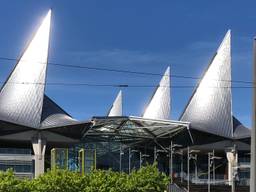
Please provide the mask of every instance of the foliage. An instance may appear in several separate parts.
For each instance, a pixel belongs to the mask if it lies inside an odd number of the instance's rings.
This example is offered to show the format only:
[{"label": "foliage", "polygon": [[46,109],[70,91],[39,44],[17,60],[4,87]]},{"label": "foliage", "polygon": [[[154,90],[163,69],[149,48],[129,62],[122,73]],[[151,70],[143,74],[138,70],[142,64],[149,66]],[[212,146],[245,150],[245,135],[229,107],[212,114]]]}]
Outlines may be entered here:
[{"label": "foliage", "polygon": [[169,181],[168,177],[164,174],[158,171],[156,165],[150,166],[151,165],[144,167],[137,171],[133,171],[131,175],[130,174],[130,179],[128,179],[128,183],[127,187],[129,190],[127,191],[131,191],[144,192],[144,191],[151,192],[164,192],[162,191],[166,190],[166,186],[168,185]]},{"label": "foliage", "polygon": [[123,173],[115,172],[111,170],[95,170],[89,174],[82,176],[78,173],[60,169],[49,171],[39,177],[39,178],[31,180],[20,180],[16,178],[11,170],[9,170],[6,172],[0,172],[0,191],[9,192],[76,192],[144,192],[162,192],[165,190],[168,183],[168,177],[164,174],[159,172],[156,165],[148,165],[144,167],[137,171],[135,169],[130,175]]},{"label": "foliage", "polygon": [[27,192],[29,191],[28,184],[29,181],[27,180],[20,180],[14,176],[13,170],[10,169],[5,172],[0,171],[0,191],[3,192]]},{"label": "foliage", "polygon": [[17,186],[19,183],[19,181],[14,177],[13,172],[12,170],[9,170],[5,172],[0,172],[0,191],[5,191],[7,192],[16,191]]},{"label": "foliage", "polygon": [[38,178],[31,181],[30,190],[32,192],[76,192],[81,191],[81,184],[82,178],[79,173],[69,171],[67,170],[63,170],[55,169],[57,170],[49,171],[43,175],[42,175]]}]

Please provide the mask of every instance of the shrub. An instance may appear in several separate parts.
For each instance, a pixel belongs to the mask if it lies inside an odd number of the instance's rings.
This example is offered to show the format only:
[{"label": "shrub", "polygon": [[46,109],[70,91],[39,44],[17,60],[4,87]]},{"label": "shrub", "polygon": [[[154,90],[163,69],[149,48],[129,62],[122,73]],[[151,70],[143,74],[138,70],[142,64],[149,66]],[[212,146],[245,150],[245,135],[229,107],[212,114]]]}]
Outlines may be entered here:
[{"label": "shrub", "polygon": [[7,170],[6,172],[2,172],[1,170],[0,175],[0,191],[10,192],[17,191],[17,186],[19,183],[19,182],[15,177],[12,170]]},{"label": "shrub", "polygon": [[159,172],[156,165],[149,165],[145,167],[142,167],[139,171],[134,171],[132,172],[128,181],[127,187],[128,191],[145,192],[162,192],[166,189],[169,182],[169,180],[167,176],[163,173]]},{"label": "shrub", "polygon": [[121,173],[110,170],[95,170],[89,174],[82,176],[79,173],[66,170],[55,169],[57,170],[48,171],[37,179],[29,180],[19,180],[14,176],[13,171],[9,170],[6,172],[0,172],[0,191],[7,192],[75,192],[141,192],[162,192],[166,189],[168,182],[168,177],[164,174],[159,172],[156,165],[150,165],[143,167],[137,171],[135,170],[129,175],[125,173]]},{"label": "shrub", "polygon": [[38,178],[31,181],[30,187],[30,191],[33,192],[76,192],[81,191],[81,184],[82,179],[80,175],[80,174],[66,170],[55,169],[57,170],[48,171],[44,174],[42,175]]},{"label": "shrub", "polygon": [[106,171],[102,170],[96,170],[89,174],[88,175],[86,179],[87,182],[83,189],[84,192],[96,192],[94,191],[101,192],[120,192],[125,191],[125,186],[127,179],[128,179],[127,174],[122,173],[114,172],[110,170]]}]

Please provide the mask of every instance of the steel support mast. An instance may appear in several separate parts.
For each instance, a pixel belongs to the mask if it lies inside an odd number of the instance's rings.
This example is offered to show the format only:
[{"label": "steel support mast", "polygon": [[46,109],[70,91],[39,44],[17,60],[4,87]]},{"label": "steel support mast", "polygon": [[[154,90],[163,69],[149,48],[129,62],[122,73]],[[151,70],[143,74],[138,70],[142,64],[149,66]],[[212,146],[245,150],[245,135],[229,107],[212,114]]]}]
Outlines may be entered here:
[{"label": "steel support mast", "polygon": [[253,46],[253,93],[252,110],[253,108],[252,115],[252,121],[251,140],[251,159],[250,178],[250,192],[256,192],[256,180],[255,182],[256,176],[256,137],[256,122],[255,124],[256,118],[256,87],[255,89],[256,81],[256,37],[254,37]]}]

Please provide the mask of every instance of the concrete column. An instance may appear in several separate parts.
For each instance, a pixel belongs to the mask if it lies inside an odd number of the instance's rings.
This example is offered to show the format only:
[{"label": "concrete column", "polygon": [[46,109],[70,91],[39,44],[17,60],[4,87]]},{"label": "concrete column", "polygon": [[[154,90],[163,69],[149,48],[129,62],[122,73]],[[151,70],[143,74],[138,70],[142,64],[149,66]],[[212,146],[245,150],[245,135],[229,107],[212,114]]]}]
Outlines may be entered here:
[{"label": "concrete column", "polygon": [[233,176],[232,170],[233,162],[235,159],[234,154],[231,152],[226,152],[226,154],[228,161],[228,181],[229,185],[232,185],[232,174]]},{"label": "concrete column", "polygon": [[41,173],[42,175],[44,172],[44,164],[45,156],[46,144],[46,140],[41,137],[41,134],[38,134],[36,137],[32,138],[32,143],[34,154],[35,168],[35,172],[34,174],[36,179]]}]

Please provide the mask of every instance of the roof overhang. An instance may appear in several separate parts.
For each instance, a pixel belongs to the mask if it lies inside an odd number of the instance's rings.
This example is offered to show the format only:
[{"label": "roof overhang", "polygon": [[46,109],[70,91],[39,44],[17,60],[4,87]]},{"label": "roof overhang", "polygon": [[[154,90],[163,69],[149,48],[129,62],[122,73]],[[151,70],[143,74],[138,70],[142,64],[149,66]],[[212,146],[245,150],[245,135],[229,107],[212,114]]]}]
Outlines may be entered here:
[{"label": "roof overhang", "polygon": [[70,143],[79,142],[85,133],[89,130],[92,125],[91,121],[76,122],[59,126],[58,125],[41,128],[36,128],[28,127],[10,122],[0,120],[0,141],[13,142],[25,142],[23,143],[31,142],[32,139],[37,136],[38,133],[40,133],[42,138],[44,138],[47,142],[48,143]]},{"label": "roof overhang", "polygon": [[189,123],[187,122],[157,119],[151,119],[133,116],[120,116],[110,117],[103,116],[99,117],[93,117],[92,119],[93,125],[84,136],[85,141],[87,138],[103,141],[107,141],[111,140],[124,142],[131,143],[142,141],[162,139],[169,139],[180,132],[184,130],[189,131]]}]

